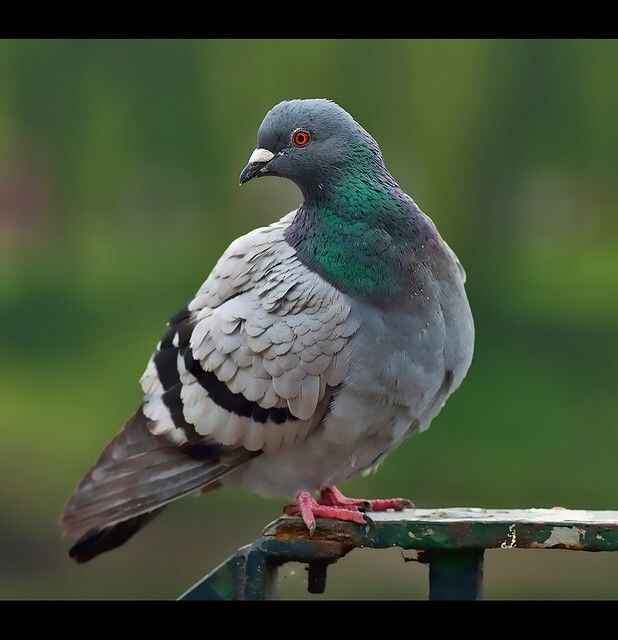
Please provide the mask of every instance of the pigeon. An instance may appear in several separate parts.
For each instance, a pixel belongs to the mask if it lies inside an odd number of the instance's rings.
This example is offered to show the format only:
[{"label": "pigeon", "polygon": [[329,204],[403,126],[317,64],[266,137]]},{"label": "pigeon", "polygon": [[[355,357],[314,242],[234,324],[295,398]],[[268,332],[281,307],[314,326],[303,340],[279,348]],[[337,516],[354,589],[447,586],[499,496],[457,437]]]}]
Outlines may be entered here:
[{"label": "pigeon", "polygon": [[254,494],[290,500],[283,513],[301,517],[312,535],[318,517],[366,524],[368,512],[414,507],[408,499],[353,499],[342,494],[336,486],[354,476],[374,472],[388,454],[414,434],[425,431],[467,374],[474,353],[474,322],[464,286],[466,271],[435,225],[388,172],[378,143],[345,109],[328,99],[296,99],[279,103],[267,113],[258,130],[257,144],[240,176],[240,184],[269,175],[295,182],[303,196],[300,206],[269,226],[258,228],[232,242],[194,297],[171,320],[141,379],[143,402],[121,431],[108,445],[65,505],[61,521],[64,533],[74,541],[68,555],[82,563],[123,544],[174,500],[192,493],[207,492],[225,485],[243,488]]}]

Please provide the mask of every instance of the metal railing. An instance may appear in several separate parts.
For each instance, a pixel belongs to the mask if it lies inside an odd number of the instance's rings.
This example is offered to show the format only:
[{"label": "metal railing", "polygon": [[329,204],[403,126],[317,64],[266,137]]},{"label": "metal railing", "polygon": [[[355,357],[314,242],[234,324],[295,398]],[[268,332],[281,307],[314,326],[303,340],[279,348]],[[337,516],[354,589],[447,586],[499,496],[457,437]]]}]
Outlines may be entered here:
[{"label": "metal railing", "polygon": [[318,527],[311,537],[300,518],[282,517],[270,524],[255,542],[240,549],[231,557],[184,593],[179,599],[190,600],[259,600],[276,598],[277,569],[288,561],[308,564],[308,592],[323,593],[326,587],[327,567],[357,548],[385,549],[394,547],[419,551],[417,561],[429,564],[429,598],[437,600],[474,600],[482,597],[484,549],[565,549],[577,551],[618,551],[618,511],[588,511],[557,508],[541,509],[490,510],[475,508],[449,508],[445,509],[409,509],[401,512],[369,513],[366,526],[338,521],[318,520]]}]

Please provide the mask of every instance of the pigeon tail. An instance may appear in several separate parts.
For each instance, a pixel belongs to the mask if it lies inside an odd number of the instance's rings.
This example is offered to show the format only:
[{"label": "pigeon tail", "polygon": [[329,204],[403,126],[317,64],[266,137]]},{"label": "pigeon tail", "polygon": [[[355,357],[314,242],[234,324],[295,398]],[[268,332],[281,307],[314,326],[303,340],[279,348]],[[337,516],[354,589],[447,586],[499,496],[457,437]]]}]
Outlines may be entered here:
[{"label": "pigeon tail", "polygon": [[61,522],[65,535],[77,540],[68,554],[78,562],[86,562],[101,553],[122,545],[158,514],[166,504],[208,485],[216,485],[216,481],[247,460],[248,452],[240,450],[233,451],[205,439],[180,446],[163,437],[153,435],[147,426],[151,423],[140,408],[124,428],[107,446],[92,469],[84,477],[65,507]]},{"label": "pigeon tail", "polygon": [[94,529],[82,536],[69,550],[69,556],[78,563],[85,563],[104,552],[112,550],[124,544],[165,508],[160,508],[108,527],[101,529]]}]

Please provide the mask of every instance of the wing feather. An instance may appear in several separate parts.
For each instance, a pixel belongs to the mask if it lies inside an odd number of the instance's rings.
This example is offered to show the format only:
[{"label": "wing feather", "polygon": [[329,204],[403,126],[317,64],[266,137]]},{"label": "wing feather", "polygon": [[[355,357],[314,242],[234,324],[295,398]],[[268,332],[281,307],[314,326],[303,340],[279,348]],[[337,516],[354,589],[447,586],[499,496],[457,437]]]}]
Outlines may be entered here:
[{"label": "wing feather", "polygon": [[[223,255],[184,312],[177,314],[179,326],[168,331],[172,338],[164,338],[142,377],[142,386],[145,397],[144,411],[157,434],[167,434],[181,442],[187,426],[221,444],[241,447],[249,451],[275,451],[305,437],[320,421],[334,388],[341,384],[349,368],[352,340],[360,325],[352,318],[349,299],[300,262],[292,247],[285,241],[284,232],[294,216],[293,212],[275,224],[254,231],[234,241]],[[172,415],[173,398],[181,409]],[[168,384],[179,380],[178,392]],[[175,361],[177,372],[167,367]],[[166,349],[174,352],[161,355]],[[156,366],[165,363],[165,369]]]}]

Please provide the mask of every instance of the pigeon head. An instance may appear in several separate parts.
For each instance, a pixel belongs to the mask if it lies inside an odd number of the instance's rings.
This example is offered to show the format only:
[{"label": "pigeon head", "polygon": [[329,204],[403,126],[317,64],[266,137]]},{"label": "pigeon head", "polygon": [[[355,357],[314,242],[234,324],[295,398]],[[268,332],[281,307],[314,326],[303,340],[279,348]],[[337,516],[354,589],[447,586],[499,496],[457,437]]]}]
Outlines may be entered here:
[{"label": "pigeon head", "polygon": [[347,293],[377,300],[382,304],[394,304],[404,299],[410,272],[402,266],[410,255],[409,246],[418,241],[414,213],[415,203],[402,190],[386,169],[378,144],[352,116],[334,102],[322,98],[281,102],[268,112],[258,130],[257,145],[240,176],[240,184],[246,183],[254,177],[277,176],[291,180],[300,188],[304,200],[285,232],[285,239],[295,250],[298,259],[334,286]]},{"label": "pigeon head", "polygon": [[351,172],[385,171],[382,155],[376,142],[353,118],[348,112],[334,102],[324,99],[306,99],[281,102],[268,112],[258,130],[257,145],[240,176],[240,185],[255,177],[272,176],[284,177],[296,183],[306,198],[325,188],[336,178]]}]

